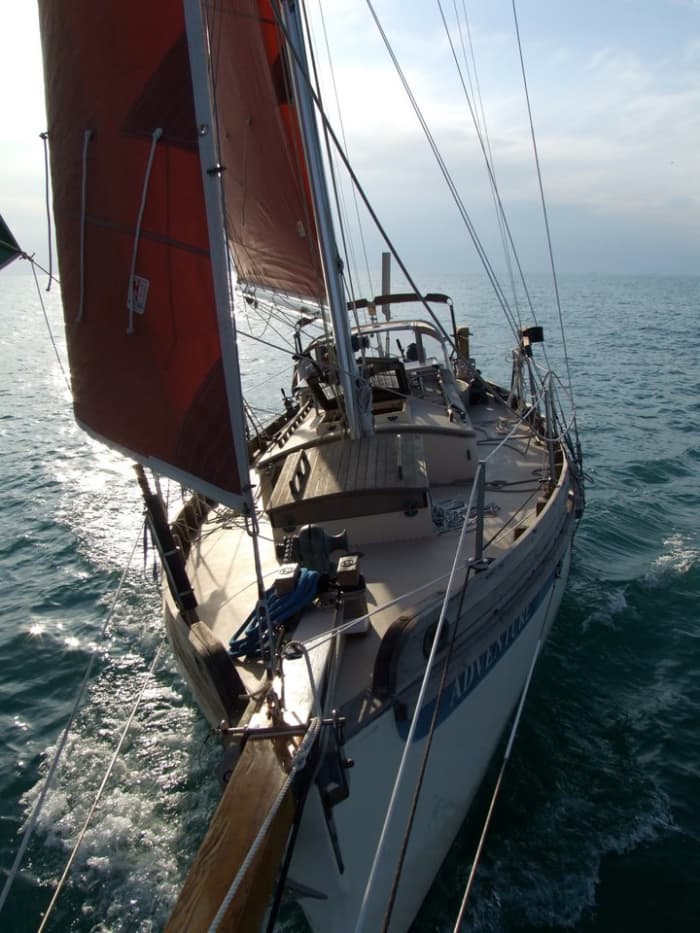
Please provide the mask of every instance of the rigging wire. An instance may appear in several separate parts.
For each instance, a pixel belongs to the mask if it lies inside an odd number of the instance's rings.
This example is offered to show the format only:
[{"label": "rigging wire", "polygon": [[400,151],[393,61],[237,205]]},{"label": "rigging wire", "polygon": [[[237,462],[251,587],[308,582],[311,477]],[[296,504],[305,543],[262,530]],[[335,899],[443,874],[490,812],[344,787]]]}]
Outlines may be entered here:
[{"label": "rigging wire", "polygon": [[72,388],[62,361],[55,338],[52,331],[41,289],[36,272],[36,267],[41,268],[32,258],[27,256],[30,263],[39,301],[41,306],[42,312],[52,346],[64,381],[69,394],[72,395]]},{"label": "rigging wire", "polygon": [[[347,155],[348,147],[339,95],[331,53],[329,40],[322,3],[318,0],[318,6],[324,37],[329,68],[343,144],[344,150]],[[375,294],[364,234],[355,187],[351,184],[351,189],[362,250],[367,278],[369,294]]]},{"label": "rigging wire", "polygon": [[[519,278],[528,307],[534,323],[538,323],[537,315],[527,282],[499,194],[495,183],[495,165],[486,121],[485,110],[482,97],[468,16],[466,6],[466,0],[462,0],[462,5],[473,67],[484,137],[486,145],[485,149],[478,123],[465,90],[469,107],[486,162],[490,179],[493,170],[492,189],[495,203],[497,204],[496,212],[504,248],[504,252],[515,308],[520,323],[520,316],[518,296],[514,278],[511,260],[511,253],[517,267]],[[461,20],[457,7],[457,0],[453,0],[454,9],[457,20],[470,88],[472,84],[463,37]],[[442,10],[440,0],[437,0],[441,13],[447,37],[450,44],[457,68],[461,78],[461,74],[449,31]],[[564,328],[561,313],[555,281],[560,327]],[[543,354],[548,366],[551,370],[548,355],[547,348],[543,346]],[[520,60],[523,79],[525,75],[521,49],[521,55]],[[534,143],[534,128],[531,121],[531,133]],[[540,176],[540,186],[541,194],[544,204],[544,196],[542,189]],[[562,332],[565,355],[566,351],[565,337]],[[506,236],[510,246],[510,250],[506,244]],[[536,157],[536,163],[539,171],[539,164]]]},{"label": "rigging wire", "polygon": [[[24,854],[34,832],[47,795],[51,786],[71,729],[78,713],[81,704],[98,655],[95,649],[90,658],[74,702],[72,709],[51,763],[46,779],[22,836],[21,842],[0,897],[0,913],[17,876]],[[103,639],[114,614],[129,570],[137,548],[141,540],[145,519],[136,536],[132,550],[119,582],[101,630],[99,638]]]},{"label": "rigging wire", "polygon": [[[511,254],[515,261],[523,291],[533,320],[537,324],[537,317],[527,284],[497,183],[492,153],[487,131],[483,102],[479,87],[479,100],[482,112],[483,134],[465,82],[441,1],[436,0],[445,32],[452,54],[486,166],[504,248],[504,253],[514,299],[514,303],[518,317],[518,326],[521,325],[518,301],[511,263]],[[478,87],[478,80],[470,31],[469,33],[470,47],[473,60],[475,77]],[[462,39],[463,51],[466,59],[466,52]],[[462,34],[460,21],[460,38]]]},{"label": "rigging wire", "polygon": [[422,711],[433,666],[438,650],[447,612],[447,608],[452,592],[459,561],[469,522],[469,516],[478,485],[475,480],[472,488],[456,549],[429,656],[426,663],[424,675],[407,735],[393,787],[362,900],[355,928],[355,933],[362,933],[366,926],[370,897],[376,884],[380,864],[382,863],[388,843],[389,831],[398,803],[399,791],[408,767],[408,759],[413,743],[420,713]]},{"label": "rigging wire", "polygon": [[258,435],[262,433],[264,429],[264,427],[259,420],[256,412],[248,402],[243,398],[243,404],[245,413],[248,420],[251,432]]},{"label": "rigging wire", "polygon": [[293,355],[288,347],[282,347],[255,335],[244,331],[238,330],[239,335],[250,339],[256,342],[289,356]]},{"label": "rigging wire", "polygon": [[[291,53],[309,86],[312,87],[310,80],[284,24],[280,6],[280,0],[270,0],[270,6],[280,41],[280,50],[284,63],[282,73],[287,101],[295,101],[295,96],[292,77],[292,69],[287,57]],[[312,203],[307,187],[310,181],[307,168],[303,142],[300,150],[297,146],[292,146],[296,168],[297,180],[301,193],[301,200],[305,216],[305,230],[315,229],[318,237],[319,232],[317,228],[315,213],[316,205]],[[331,340],[331,325],[330,316],[323,304],[326,283],[323,270],[323,266],[317,244],[317,248],[312,263],[323,285],[323,290],[317,297],[320,307],[322,324],[327,340]],[[306,11],[304,6],[302,12],[305,18]]]},{"label": "rigging wire", "polygon": [[516,0],[512,0],[512,7],[525,97],[526,101],[533,149],[541,201],[555,296],[558,313],[564,358],[570,392],[573,396],[573,387],[561,306],[560,295],[549,222],[540,164],[526,74],[516,6]]},{"label": "rigging wire", "polygon": [[447,676],[460,626],[462,612],[470,575],[473,570],[473,564],[467,567],[453,626],[449,645],[443,660],[440,679],[436,695],[425,747],[422,754],[420,768],[411,802],[407,823],[403,836],[399,855],[392,880],[392,887],[382,923],[381,933],[387,933],[389,928],[410,838],[427,768],[443,696],[447,680]]},{"label": "rigging wire", "polygon": [[467,210],[431,131],[414,95],[388,38],[379,20],[371,0],[365,0],[370,12],[415,113],[464,224],[468,231],[481,262],[508,323],[517,339],[518,329],[506,297]]},{"label": "rigging wire", "polygon": [[543,641],[546,624],[553,599],[556,584],[552,585],[549,600],[524,687],[520,699],[501,766],[477,848],[473,861],[458,915],[453,928],[453,933],[458,933],[462,922],[481,856],[495,806],[500,790],[503,778],[510,756],[520,723],[522,714],[534,671],[540,652]]},{"label": "rigging wire", "polygon": [[[273,326],[272,321],[279,326],[283,325],[289,328],[295,327],[304,311],[302,307],[297,311],[282,307],[273,297],[266,301],[259,296],[251,299],[250,296],[246,296],[242,309],[248,322],[255,321],[255,316],[250,312],[266,312],[267,318],[263,320],[264,326],[262,333],[269,327]],[[316,315],[315,311],[309,313]],[[249,326],[255,326],[251,322]]]},{"label": "rigging wire", "polygon": [[[354,933],[362,933],[368,910],[370,896],[375,885],[380,863],[383,859],[390,827],[396,810],[399,792],[407,767],[408,758],[420,714],[422,710],[433,665],[446,615],[448,602],[451,596],[455,576],[469,522],[477,487],[476,479],[472,487],[465,511],[465,516],[456,549],[442,605],[425,670],[420,690],[405,742],[403,751],[392,790],[382,828],[363,896],[362,902]],[[514,426],[479,465],[478,469],[485,470],[487,464],[522,426],[519,419]],[[535,399],[529,411],[534,412],[538,410],[539,399]],[[523,414],[522,421],[528,416]]]},{"label": "rigging wire", "polygon": [[[286,360],[284,368],[273,372],[266,368],[266,375],[261,381],[253,383],[246,382],[246,391],[249,393],[261,388],[269,385],[271,378],[280,378],[284,375],[288,375],[288,366]],[[277,413],[276,409],[272,410],[266,409],[258,405],[254,406],[245,398],[244,403],[249,406],[253,411],[271,411]]]},{"label": "rigging wire", "polygon": [[[495,162],[490,139],[475,54],[470,25],[466,7],[466,0],[462,0],[462,8],[464,19],[464,28],[457,4],[457,0],[453,0],[453,7],[459,33],[460,42],[467,78],[472,99],[476,102],[477,126],[477,133],[482,132],[484,137],[487,150],[495,176]],[[511,254],[507,244],[506,234],[502,217],[498,209],[498,204],[495,194],[492,189],[492,197],[500,235],[516,316],[520,328],[522,324],[518,296],[514,278]],[[469,50],[468,55],[464,35],[466,28]],[[474,76],[472,81],[472,68]]]},{"label": "rigging wire", "polygon": [[307,84],[312,101],[317,110],[319,118],[326,129],[351,180],[362,200],[381,237],[389,250],[393,255],[410,288],[417,294],[427,313],[452,347],[454,348],[454,342],[452,338],[445,330],[444,324],[440,321],[426,300],[422,297],[421,292],[371,204],[367,195],[351,165],[311,83],[299,55],[294,48],[287,31],[279,16],[278,10],[273,6],[276,23],[286,41],[286,46],[293,56]]},{"label": "rigging wire", "polygon": [[[514,276],[511,255],[515,258],[524,290],[530,310],[536,323],[535,314],[523,272],[521,268],[496,181],[495,163],[488,130],[483,100],[465,0],[462,0],[462,5],[470,52],[468,57],[461,20],[456,0],[452,1],[459,32],[461,48],[471,94],[467,90],[441,2],[437,1],[446,36],[449,43],[468,106],[485,161],[510,284],[519,328],[522,326],[518,297]],[[469,66],[470,57],[474,75],[473,83]],[[472,105],[472,99],[476,100],[478,107],[477,112]]]},{"label": "rigging wire", "polygon": [[[324,127],[324,140],[326,151],[326,159],[328,167],[338,220],[338,226],[340,233],[345,261],[345,266],[348,284],[346,288],[354,305],[356,296],[352,274],[352,270],[356,265],[352,243],[348,235],[349,226],[336,173],[328,132]],[[301,8],[308,41],[307,43],[318,99],[322,102],[321,91],[310,25],[305,4]],[[356,323],[360,325],[355,311]],[[340,274],[345,279],[344,271]]]},{"label": "rigging wire", "polygon": [[[282,308],[274,301],[260,297],[251,298],[244,295],[245,303],[241,311],[237,312],[239,316],[244,316],[250,331],[246,333],[238,329],[238,334],[243,335],[254,341],[261,341],[264,335],[268,329],[272,330],[281,341],[285,342],[289,339],[279,328],[285,328],[289,331],[314,324],[319,333],[325,333],[325,329],[321,324],[321,315],[311,310],[307,311],[307,316],[303,318],[303,307],[298,311]],[[259,315],[259,321],[248,312],[248,305],[252,300],[255,311],[263,312],[267,316]],[[285,356],[294,356],[288,345],[284,350]],[[256,333],[254,329],[262,321],[262,330]]]},{"label": "rigging wire", "polygon": [[111,775],[146,689],[150,682],[160,659],[161,653],[167,638],[163,636],[153,658],[129,715],[124,725],[117,744],[97,792],[60,879],[36,933],[43,933],[75,860],[89,825]]},{"label": "rigging wire", "polygon": [[[306,642],[308,649],[316,648],[339,633],[374,615],[378,614],[399,603],[404,599],[412,599],[421,592],[433,588],[449,577],[449,571],[416,588],[378,606],[364,615],[352,620],[346,624],[315,635]],[[528,420],[537,410],[542,398],[538,396],[529,408],[522,413],[518,413],[508,409],[509,414],[518,419],[512,428],[497,444],[484,460],[485,465],[502,447],[510,446],[510,441],[526,423],[528,432],[533,430]],[[465,510],[466,518],[470,519],[471,507]],[[485,548],[495,539],[496,535],[491,541],[486,543]]]}]

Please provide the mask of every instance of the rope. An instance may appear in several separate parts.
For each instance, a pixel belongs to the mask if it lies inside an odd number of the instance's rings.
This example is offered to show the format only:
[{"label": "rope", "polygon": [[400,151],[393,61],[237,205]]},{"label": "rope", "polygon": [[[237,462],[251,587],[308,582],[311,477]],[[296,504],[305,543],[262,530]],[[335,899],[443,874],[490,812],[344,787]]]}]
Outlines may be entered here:
[{"label": "rope", "polygon": [[163,133],[162,128],[158,128],[153,131],[151,145],[145,173],[141,201],[136,224],[134,242],[128,287],[127,300],[127,307],[129,312],[127,334],[133,334],[134,330],[133,316],[134,312],[134,297],[133,290],[137,255],[143,217],[146,203],[148,187],[157,144]]},{"label": "rope", "polygon": [[[44,785],[24,831],[19,848],[0,897],[0,912],[16,879],[26,849],[33,834],[46,797],[51,785],[72,726],[77,714],[98,655],[95,649],[89,661],[68,720],[48,772]],[[127,574],[141,537],[142,528],[140,527],[127,564],[123,572],[100,633],[100,639],[104,637],[115,610],[125,582]]]},{"label": "rope", "polygon": [[82,321],[84,310],[84,269],[85,247],[86,210],[87,196],[87,153],[89,145],[93,135],[92,130],[84,130],[83,139],[82,164],[81,191],[80,245],[80,281],[79,304],[77,317],[77,321]]},{"label": "rope", "polygon": [[320,576],[319,572],[302,567],[293,590],[287,593],[277,594],[274,586],[267,589],[264,594],[265,607],[264,614],[269,623],[269,631],[261,631],[260,622],[260,605],[256,606],[229,641],[229,654],[233,657],[264,657],[267,651],[274,651],[276,636],[284,627],[284,623],[296,617],[316,596],[318,589]]},{"label": "rope", "polygon": [[67,375],[54,337],[51,329],[51,325],[48,317],[41,289],[36,272],[36,264],[30,257],[26,257],[29,259],[37,291],[37,295],[39,299],[50,340],[60,369],[69,394],[72,394],[70,382]]},{"label": "rope", "polygon": [[145,691],[158,664],[165,641],[165,636],[160,643],[129,715],[122,730],[117,746],[114,751],[96,795],[56,888],[39,927],[36,933],[43,933],[83,841],[87,829],[110,777]]},{"label": "rope", "polygon": [[453,933],[459,933],[459,928],[462,922],[478,866],[505,771],[519,726],[524,706],[537,660],[542,646],[543,636],[553,597],[556,584],[554,584],[551,591],[541,630],[538,639],[512,727],[502,763],[472,865],[463,897],[458,916],[453,929]]},{"label": "rope", "polygon": [[242,882],[265,838],[272,822],[278,811],[286,795],[297,772],[305,765],[307,757],[319,731],[321,723],[319,718],[315,718],[311,721],[286,778],[256,836],[228,890],[216,914],[209,927],[209,933],[216,933]]},{"label": "rope", "polygon": [[45,201],[46,207],[47,229],[48,253],[49,258],[48,281],[46,291],[50,290],[51,284],[54,278],[53,271],[52,231],[50,205],[50,196],[48,154],[48,132],[45,131],[39,134],[43,142],[44,156],[45,182]]},{"label": "rope", "polygon": [[336,634],[340,634],[360,624],[366,619],[370,619],[375,615],[384,611],[394,606],[403,600],[408,600],[429,588],[441,583],[449,576],[448,571],[419,586],[392,599],[361,616],[352,619],[335,628],[327,630],[312,637],[305,643],[309,651],[334,638]]}]

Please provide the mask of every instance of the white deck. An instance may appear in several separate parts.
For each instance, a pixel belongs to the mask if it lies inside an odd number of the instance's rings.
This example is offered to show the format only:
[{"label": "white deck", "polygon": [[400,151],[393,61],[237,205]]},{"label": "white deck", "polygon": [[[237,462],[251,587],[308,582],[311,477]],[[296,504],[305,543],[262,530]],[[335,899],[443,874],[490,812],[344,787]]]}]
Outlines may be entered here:
[{"label": "white deck", "polygon": [[[369,541],[355,543],[350,535],[349,547],[361,551],[361,571],[365,578],[371,623],[368,634],[346,638],[337,698],[339,704],[369,684],[378,646],[387,629],[400,615],[444,591],[459,536],[459,523],[451,530],[440,530],[431,523],[416,526],[419,536],[373,543]],[[207,524],[188,561],[198,599],[201,617],[225,646],[255,607],[257,596],[252,542],[240,518],[231,515]],[[485,556],[495,557],[513,544],[515,530],[533,523],[537,502],[542,496],[540,481],[545,471],[545,448],[530,442],[525,428],[521,429],[502,446],[487,465],[486,480]],[[470,409],[479,459],[485,460],[517,422],[514,415],[500,400],[494,399]],[[260,516],[260,558],[264,576],[271,587],[279,565],[270,524],[264,514]],[[429,485],[432,506],[457,506],[469,500],[472,483]],[[466,538],[466,556],[473,555],[475,526],[472,521]],[[330,532],[340,531],[349,523],[341,520],[325,524]],[[322,618],[332,625],[332,614],[321,613]]]}]

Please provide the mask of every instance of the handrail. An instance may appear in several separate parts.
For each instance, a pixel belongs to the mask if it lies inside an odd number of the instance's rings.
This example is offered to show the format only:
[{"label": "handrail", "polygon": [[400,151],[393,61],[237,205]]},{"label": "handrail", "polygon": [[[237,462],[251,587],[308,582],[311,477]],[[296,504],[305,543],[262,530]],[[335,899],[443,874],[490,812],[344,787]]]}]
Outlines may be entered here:
[{"label": "handrail", "polygon": [[414,292],[408,293],[388,293],[375,296],[369,299],[358,299],[347,303],[348,310],[355,310],[365,308],[371,305],[383,305],[415,302],[420,303],[426,302],[447,304],[451,307],[453,303],[450,296],[440,293],[428,293],[424,295]]}]

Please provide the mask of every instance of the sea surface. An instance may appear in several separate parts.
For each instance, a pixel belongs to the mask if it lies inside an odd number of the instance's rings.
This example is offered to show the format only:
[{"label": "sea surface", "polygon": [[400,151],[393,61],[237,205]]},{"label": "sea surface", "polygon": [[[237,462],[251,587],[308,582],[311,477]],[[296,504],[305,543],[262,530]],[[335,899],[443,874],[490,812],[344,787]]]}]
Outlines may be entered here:
[{"label": "sea surface", "polygon": [[[577,534],[569,590],[534,679],[462,929],[476,933],[626,933],[695,933],[700,924],[700,277],[576,277],[560,279],[570,365],[589,481],[587,511]],[[150,553],[144,560],[141,508],[130,464],[83,435],[72,420],[70,397],[58,358],[65,358],[58,289],[37,291],[32,276],[0,274],[0,883],[4,883],[91,657],[96,656],[82,707],[71,730],[55,780],[0,920],[0,930],[16,933],[36,930],[98,789],[137,694],[146,685],[141,703],[47,928],[57,931],[152,931],[161,929],[216,800],[217,751],[178,674],[166,644],[153,676],[147,672],[162,642],[160,599]],[[506,380],[512,342],[485,287],[469,276],[422,276],[424,287],[453,293],[459,321],[473,326],[472,351],[485,375]],[[497,761],[414,926],[416,933],[451,931],[499,765]],[[553,364],[562,365],[550,285],[538,279],[533,287]],[[263,348],[251,346],[242,354],[245,376],[254,393],[264,393],[271,367]],[[294,911],[279,923],[287,933],[304,929]]]}]

